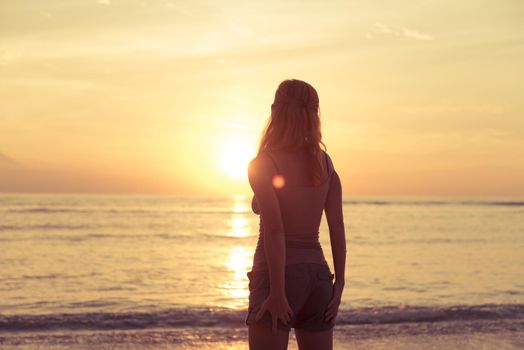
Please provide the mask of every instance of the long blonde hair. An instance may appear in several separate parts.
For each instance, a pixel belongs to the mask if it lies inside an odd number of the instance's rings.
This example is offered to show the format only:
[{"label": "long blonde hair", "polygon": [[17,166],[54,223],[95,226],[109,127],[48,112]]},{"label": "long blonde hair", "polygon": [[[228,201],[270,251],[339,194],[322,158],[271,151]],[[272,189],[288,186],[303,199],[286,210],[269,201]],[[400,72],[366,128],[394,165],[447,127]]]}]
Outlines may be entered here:
[{"label": "long blonde hair", "polygon": [[321,146],[326,150],[326,146],[322,141],[319,111],[319,99],[317,91],[309,84],[301,80],[289,79],[280,83],[276,91],[274,101],[271,107],[271,114],[263,131],[259,147],[258,154],[267,151],[305,149],[309,156],[311,181],[313,185],[318,185],[321,181],[322,176],[321,155],[322,151]]}]

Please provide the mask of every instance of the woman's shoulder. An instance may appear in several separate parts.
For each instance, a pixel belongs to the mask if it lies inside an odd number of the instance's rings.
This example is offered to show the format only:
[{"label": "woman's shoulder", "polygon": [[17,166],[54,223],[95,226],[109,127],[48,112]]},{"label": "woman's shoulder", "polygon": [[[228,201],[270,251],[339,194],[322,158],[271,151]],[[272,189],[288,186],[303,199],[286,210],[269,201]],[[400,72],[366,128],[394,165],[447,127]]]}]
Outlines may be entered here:
[{"label": "woman's shoulder", "polygon": [[269,163],[271,160],[269,153],[269,151],[261,151],[254,157],[249,161],[249,164],[262,164]]},{"label": "woman's shoulder", "polygon": [[249,171],[266,172],[275,172],[275,163],[273,157],[275,156],[270,154],[270,151],[262,151],[249,161],[248,166]]},{"label": "woman's shoulder", "polygon": [[334,167],[332,159],[328,153],[324,150],[322,150],[326,159],[326,162],[328,167],[329,173],[334,172]]}]

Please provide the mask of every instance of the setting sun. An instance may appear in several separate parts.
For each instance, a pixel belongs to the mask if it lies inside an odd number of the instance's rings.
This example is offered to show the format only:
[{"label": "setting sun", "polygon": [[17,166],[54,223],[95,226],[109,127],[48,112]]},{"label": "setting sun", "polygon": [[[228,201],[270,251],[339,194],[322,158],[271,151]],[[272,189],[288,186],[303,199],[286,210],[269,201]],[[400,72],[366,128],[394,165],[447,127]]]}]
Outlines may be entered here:
[{"label": "setting sun", "polygon": [[247,167],[249,162],[255,155],[255,151],[250,141],[246,139],[235,138],[233,139],[221,140],[217,148],[219,153],[217,159],[218,159],[220,168],[229,176],[236,179],[240,179],[247,176]]}]

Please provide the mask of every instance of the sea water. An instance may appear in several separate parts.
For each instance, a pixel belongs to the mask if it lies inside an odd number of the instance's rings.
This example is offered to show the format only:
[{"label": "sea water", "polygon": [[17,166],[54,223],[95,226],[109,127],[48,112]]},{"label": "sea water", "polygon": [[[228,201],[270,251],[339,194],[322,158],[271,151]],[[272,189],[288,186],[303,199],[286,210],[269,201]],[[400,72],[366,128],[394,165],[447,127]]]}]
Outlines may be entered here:
[{"label": "sea water", "polygon": [[[0,332],[12,332],[62,330],[93,330],[201,327],[242,327],[247,306],[248,284],[246,272],[250,270],[258,235],[259,217],[252,213],[248,196],[215,197],[195,196],[48,194],[0,194]],[[524,199],[512,198],[364,197],[344,197],[343,204],[347,243],[346,287],[337,321],[338,325],[373,324],[396,324],[404,322],[419,322],[524,319]],[[333,271],[328,227],[324,218],[320,230],[321,245]]]}]

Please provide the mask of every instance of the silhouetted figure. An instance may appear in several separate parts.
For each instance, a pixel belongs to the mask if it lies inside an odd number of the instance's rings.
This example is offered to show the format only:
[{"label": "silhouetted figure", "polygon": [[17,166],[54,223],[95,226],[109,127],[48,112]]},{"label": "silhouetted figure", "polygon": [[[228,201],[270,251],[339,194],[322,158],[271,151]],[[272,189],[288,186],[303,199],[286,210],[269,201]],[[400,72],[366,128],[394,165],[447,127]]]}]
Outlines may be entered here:
[{"label": "silhouetted figure", "polygon": [[[290,328],[294,328],[299,348],[303,350],[312,349],[316,350],[333,349],[333,329],[345,283],[346,242],[342,208],[342,191],[339,177],[321,139],[318,93],[311,85],[303,81],[292,79],[283,81],[277,89],[269,120],[263,134],[257,156],[250,162],[248,170],[250,184],[254,194],[251,207],[255,213],[260,215],[259,237],[249,277],[249,306],[245,321],[249,328],[249,346],[251,350],[287,349]],[[319,240],[319,227],[324,209],[328,223],[335,273],[332,274],[323,253]]]}]

